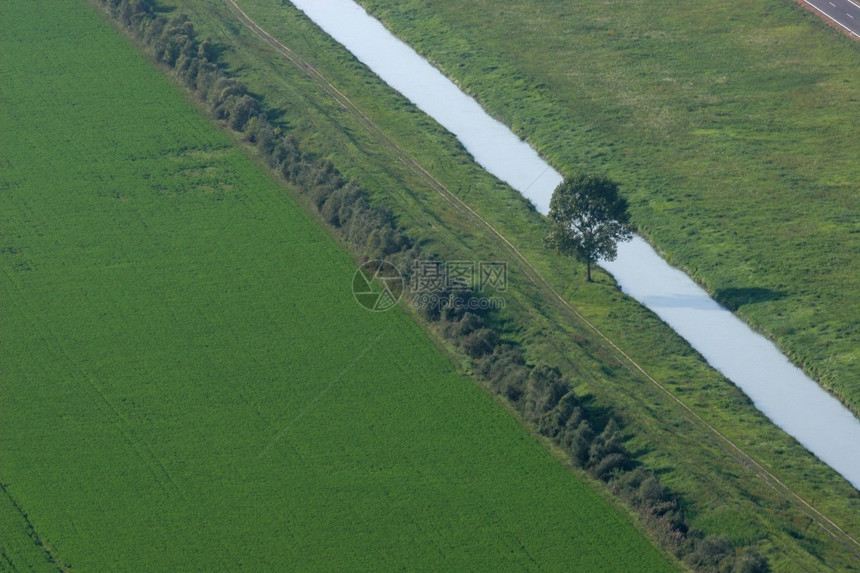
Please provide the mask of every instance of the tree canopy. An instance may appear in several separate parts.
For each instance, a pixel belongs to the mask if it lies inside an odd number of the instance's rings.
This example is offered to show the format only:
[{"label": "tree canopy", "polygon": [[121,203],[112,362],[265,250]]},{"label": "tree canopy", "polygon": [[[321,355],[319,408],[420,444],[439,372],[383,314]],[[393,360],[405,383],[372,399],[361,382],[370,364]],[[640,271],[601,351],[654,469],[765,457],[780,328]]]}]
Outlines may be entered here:
[{"label": "tree canopy", "polygon": [[599,260],[614,260],[617,255],[617,242],[631,240],[632,233],[626,199],[619,195],[617,184],[604,176],[583,174],[566,177],[554,191],[550,204],[549,217],[553,225],[551,233],[545,238],[545,245],[559,253],[575,257],[587,264],[587,280],[592,282],[591,265]]}]

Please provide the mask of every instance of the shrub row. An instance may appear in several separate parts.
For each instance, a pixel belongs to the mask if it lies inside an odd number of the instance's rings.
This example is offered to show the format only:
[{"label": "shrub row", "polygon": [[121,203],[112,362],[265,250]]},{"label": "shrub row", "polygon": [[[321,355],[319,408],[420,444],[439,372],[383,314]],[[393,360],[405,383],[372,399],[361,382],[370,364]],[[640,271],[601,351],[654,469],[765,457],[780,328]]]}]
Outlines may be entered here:
[{"label": "shrub row", "polygon": [[[571,384],[556,367],[528,364],[521,349],[503,341],[504,335],[491,312],[467,303],[478,295],[474,290],[447,287],[433,292],[433,304],[416,304],[426,320],[474,361],[477,370],[494,392],[506,398],[526,420],[568,454],[572,463],[603,482],[635,509],[663,545],[698,571],[727,571],[751,573],[769,571],[768,563],[752,549],[737,550],[725,536],[706,536],[688,527],[677,497],[660,484],[656,476],[641,467],[625,447],[622,429],[615,418],[588,407],[575,395]],[[368,194],[354,182],[345,180],[330,162],[304,154],[295,140],[266,119],[261,102],[242,84],[217,65],[218,51],[209,40],[200,41],[187,15],[178,15],[168,20],[157,11],[153,0],[102,0],[111,14],[150,49],[155,59],[173,70],[177,78],[207,105],[213,116],[253,144],[270,166],[307,196],[325,221],[364,259],[387,259],[408,276],[416,261],[428,259],[403,231],[390,210],[370,202]],[[448,284],[443,275],[437,283]]]}]

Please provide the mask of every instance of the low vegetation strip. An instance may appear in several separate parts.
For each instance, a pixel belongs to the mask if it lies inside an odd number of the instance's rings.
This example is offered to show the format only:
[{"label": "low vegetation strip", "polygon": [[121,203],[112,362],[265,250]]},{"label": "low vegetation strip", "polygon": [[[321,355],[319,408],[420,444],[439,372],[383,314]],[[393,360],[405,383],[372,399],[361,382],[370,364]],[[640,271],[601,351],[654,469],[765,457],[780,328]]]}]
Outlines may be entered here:
[{"label": "low vegetation strip", "polygon": [[857,235],[858,162],[854,160],[855,141],[858,45],[836,35],[791,2],[765,0],[704,6],[627,2],[624,10],[607,3],[459,2],[453,0],[388,2],[361,0],[361,4],[478,99],[492,113],[533,144],[560,170],[605,171],[620,183],[630,199],[635,222],[669,259],[703,284],[721,302],[766,335],[857,414],[860,391],[858,314]]},{"label": "low vegetation strip", "polygon": [[[3,3],[1,126],[17,137],[0,139],[0,288],[4,321],[0,478],[61,565],[84,570],[290,569],[513,568],[569,567],[585,570],[672,570],[666,559],[630,523],[630,519],[551,456],[483,391],[467,381],[403,312],[371,313],[357,305],[348,289],[356,265],[284,190],[263,173],[231,140],[201,117],[177,91],[83,3]],[[369,224],[351,224],[328,198],[321,209],[356,244],[403,251],[406,239],[371,205],[357,209],[361,200],[335,172],[282,137],[270,140],[241,84],[217,74],[211,107],[227,125],[253,130],[255,145],[280,142],[281,164],[296,169],[310,202],[335,188]],[[190,21],[176,17],[161,30],[161,61],[189,62],[179,36],[193,37]],[[197,55],[217,48],[199,41]],[[34,101],[32,91],[59,96]]]}]

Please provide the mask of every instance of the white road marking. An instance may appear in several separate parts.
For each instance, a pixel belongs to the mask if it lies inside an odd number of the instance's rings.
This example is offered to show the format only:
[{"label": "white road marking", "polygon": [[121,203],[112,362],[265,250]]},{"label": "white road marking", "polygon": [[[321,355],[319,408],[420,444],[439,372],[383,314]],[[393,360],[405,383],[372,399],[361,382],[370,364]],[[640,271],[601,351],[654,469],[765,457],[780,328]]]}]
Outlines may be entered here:
[{"label": "white road marking", "polygon": [[852,14],[848,13],[846,13],[847,16],[853,19],[855,18]]},{"label": "white road marking", "polygon": [[835,6],[837,5],[832,2],[828,2],[832,7],[837,7]]},{"label": "white road marking", "polygon": [[[860,38],[860,34],[852,30],[847,26],[825,12],[820,8],[816,6],[809,0],[804,0],[808,5],[822,14],[831,20],[839,26],[845,29],[851,35]],[[858,5],[852,0],[847,0],[850,2],[859,8],[860,8],[860,5]]]}]

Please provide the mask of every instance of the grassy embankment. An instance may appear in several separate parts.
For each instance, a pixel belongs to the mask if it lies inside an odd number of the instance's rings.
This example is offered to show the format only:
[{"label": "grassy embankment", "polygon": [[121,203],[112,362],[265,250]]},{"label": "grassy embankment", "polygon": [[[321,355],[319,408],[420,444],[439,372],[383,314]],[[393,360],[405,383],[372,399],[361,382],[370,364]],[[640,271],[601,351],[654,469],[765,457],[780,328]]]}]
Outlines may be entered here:
[{"label": "grassy embankment", "polygon": [[609,501],[559,463],[486,394],[468,380],[401,310],[378,315],[358,307],[349,290],[356,263],[294,202],[292,189],[274,182],[232,140],[201,116],[179,91],[86,3],[26,0],[0,4],[0,133],[0,296],[2,364],[0,416],[0,483],[1,569],[162,570],[401,569],[572,567],[586,570],[669,569],[665,560]]},{"label": "grassy embankment", "polygon": [[604,171],[620,182],[630,200],[635,224],[669,259],[703,284],[717,299],[770,338],[798,364],[860,415],[860,193],[856,127],[860,122],[860,44],[840,35],[790,0],[755,0],[701,4],[637,0],[623,3],[441,0],[359,1],[482,102],[484,106],[532,144],[560,170]]},{"label": "grassy embankment", "polygon": [[[383,87],[359,64],[289,7],[248,0],[240,4],[268,30],[313,63],[395,139],[520,246],[525,254],[594,321],[660,380],[711,423],[779,474],[790,486],[830,514],[848,530],[856,533],[857,493],[763,419],[731,385],[707,368],[700,359],[653,317],[619,294],[604,275],[600,286],[585,285],[578,268],[541,252],[539,239],[546,230],[541,220],[510,190],[482,174],[461,151],[452,138],[407,103]],[[725,533],[738,542],[755,542],[782,568],[817,568],[854,562],[851,553],[735,462],[721,445],[655,389],[606,360],[606,353],[513,269],[507,314],[513,323],[525,325],[514,337],[527,345],[533,358],[554,360],[577,380],[579,393],[588,393],[597,404],[611,404],[622,416],[633,439],[630,444],[645,464],[659,472],[663,481],[686,498],[694,526]],[[339,169],[377,191],[377,198],[393,206],[405,226],[429,248],[450,257],[496,260],[505,250],[420,182],[350,116],[293,66],[239,24],[229,9],[189,0],[179,4],[218,42],[228,47],[225,57],[246,82],[274,108],[285,110],[281,119],[312,150],[333,160]]]}]

